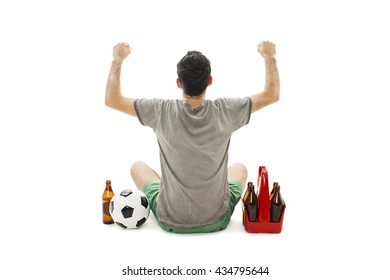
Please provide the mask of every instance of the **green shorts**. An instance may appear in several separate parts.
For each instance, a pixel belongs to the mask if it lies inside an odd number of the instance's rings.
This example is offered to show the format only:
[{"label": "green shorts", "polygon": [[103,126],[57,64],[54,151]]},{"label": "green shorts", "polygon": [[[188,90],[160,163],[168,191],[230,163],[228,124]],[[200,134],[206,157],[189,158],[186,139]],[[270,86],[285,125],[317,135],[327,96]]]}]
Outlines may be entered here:
[{"label": "green shorts", "polygon": [[208,225],[190,228],[179,228],[173,227],[162,222],[159,219],[156,212],[156,202],[160,189],[160,184],[161,184],[159,180],[149,180],[144,186],[142,190],[148,198],[150,204],[150,208],[152,211],[161,228],[169,232],[180,233],[202,233],[213,232],[225,229],[228,225],[230,221],[232,215],[236,206],[240,200],[243,190],[241,185],[239,181],[235,180],[229,180],[230,196],[229,206],[228,210],[226,214],[222,219],[215,223]]}]

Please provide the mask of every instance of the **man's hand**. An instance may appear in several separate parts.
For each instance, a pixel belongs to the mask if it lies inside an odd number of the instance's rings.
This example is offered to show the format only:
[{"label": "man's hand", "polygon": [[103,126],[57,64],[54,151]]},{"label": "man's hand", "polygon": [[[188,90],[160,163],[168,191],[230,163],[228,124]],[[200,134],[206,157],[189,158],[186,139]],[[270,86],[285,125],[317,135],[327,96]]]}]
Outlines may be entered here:
[{"label": "man's hand", "polygon": [[131,53],[131,48],[129,44],[127,43],[122,42],[117,44],[113,47],[113,58],[115,61],[122,62],[125,58],[126,60],[127,56]]},{"label": "man's hand", "polygon": [[275,44],[269,41],[261,41],[257,47],[257,51],[265,58],[270,58],[274,57],[276,53],[275,50]]}]

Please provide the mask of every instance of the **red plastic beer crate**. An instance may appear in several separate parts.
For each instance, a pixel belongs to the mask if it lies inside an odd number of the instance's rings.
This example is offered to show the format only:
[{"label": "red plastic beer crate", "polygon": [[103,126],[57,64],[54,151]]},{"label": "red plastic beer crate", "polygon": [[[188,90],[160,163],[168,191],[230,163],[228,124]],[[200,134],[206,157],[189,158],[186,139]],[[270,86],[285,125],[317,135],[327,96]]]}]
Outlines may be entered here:
[{"label": "red plastic beer crate", "polygon": [[257,182],[259,190],[258,198],[259,200],[259,209],[257,221],[253,222],[249,222],[248,214],[243,204],[243,224],[247,232],[254,233],[281,233],[282,229],[286,204],[284,205],[280,221],[278,222],[270,222],[270,208],[269,193],[268,178],[268,174],[267,170],[265,166],[260,166],[258,176],[258,182]]},{"label": "red plastic beer crate", "polygon": [[284,217],[284,211],[286,207],[284,207],[280,221],[281,222],[260,222],[258,221],[254,222],[250,222],[248,218],[245,207],[243,207],[243,220],[244,226],[246,231],[250,233],[280,233],[282,230],[283,223]]}]

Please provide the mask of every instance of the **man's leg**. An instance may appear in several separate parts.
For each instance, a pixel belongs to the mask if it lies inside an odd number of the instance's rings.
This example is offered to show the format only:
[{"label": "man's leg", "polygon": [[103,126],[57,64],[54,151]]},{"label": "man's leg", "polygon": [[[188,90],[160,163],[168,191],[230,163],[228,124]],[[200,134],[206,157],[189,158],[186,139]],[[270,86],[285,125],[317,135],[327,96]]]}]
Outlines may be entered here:
[{"label": "man's leg", "polygon": [[247,169],[244,164],[240,163],[236,163],[234,164],[228,168],[228,180],[235,180],[239,181],[243,189],[245,186],[247,179],[248,173]]},{"label": "man's leg", "polygon": [[142,161],[137,161],[130,167],[130,172],[134,182],[138,189],[142,191],[142,189],[147,182],[151,180],[160,180],[160,178],[159,174]]}]

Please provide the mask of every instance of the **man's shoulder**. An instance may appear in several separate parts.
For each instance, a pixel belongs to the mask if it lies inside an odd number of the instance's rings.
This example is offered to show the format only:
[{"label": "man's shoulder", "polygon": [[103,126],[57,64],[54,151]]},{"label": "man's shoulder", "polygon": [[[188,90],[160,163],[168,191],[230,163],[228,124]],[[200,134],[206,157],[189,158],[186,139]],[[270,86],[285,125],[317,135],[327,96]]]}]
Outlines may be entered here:
[{"label": "man's shoulder", "polygon": [[156,98],[137,98],[139,99],[135,99],[135,103],[149,105],[165,105],[176,104],[180,103],[180,100],[176,99],[172,99]]},{"label": "man's shoulder", "polygon": [[221,106],[230,107],[231,105],[240,104],[245,104],[251,101],[249,97],[221,97],[223,98],[218,98],[214,100],[211,100],[209,101],[217,106]]}]

